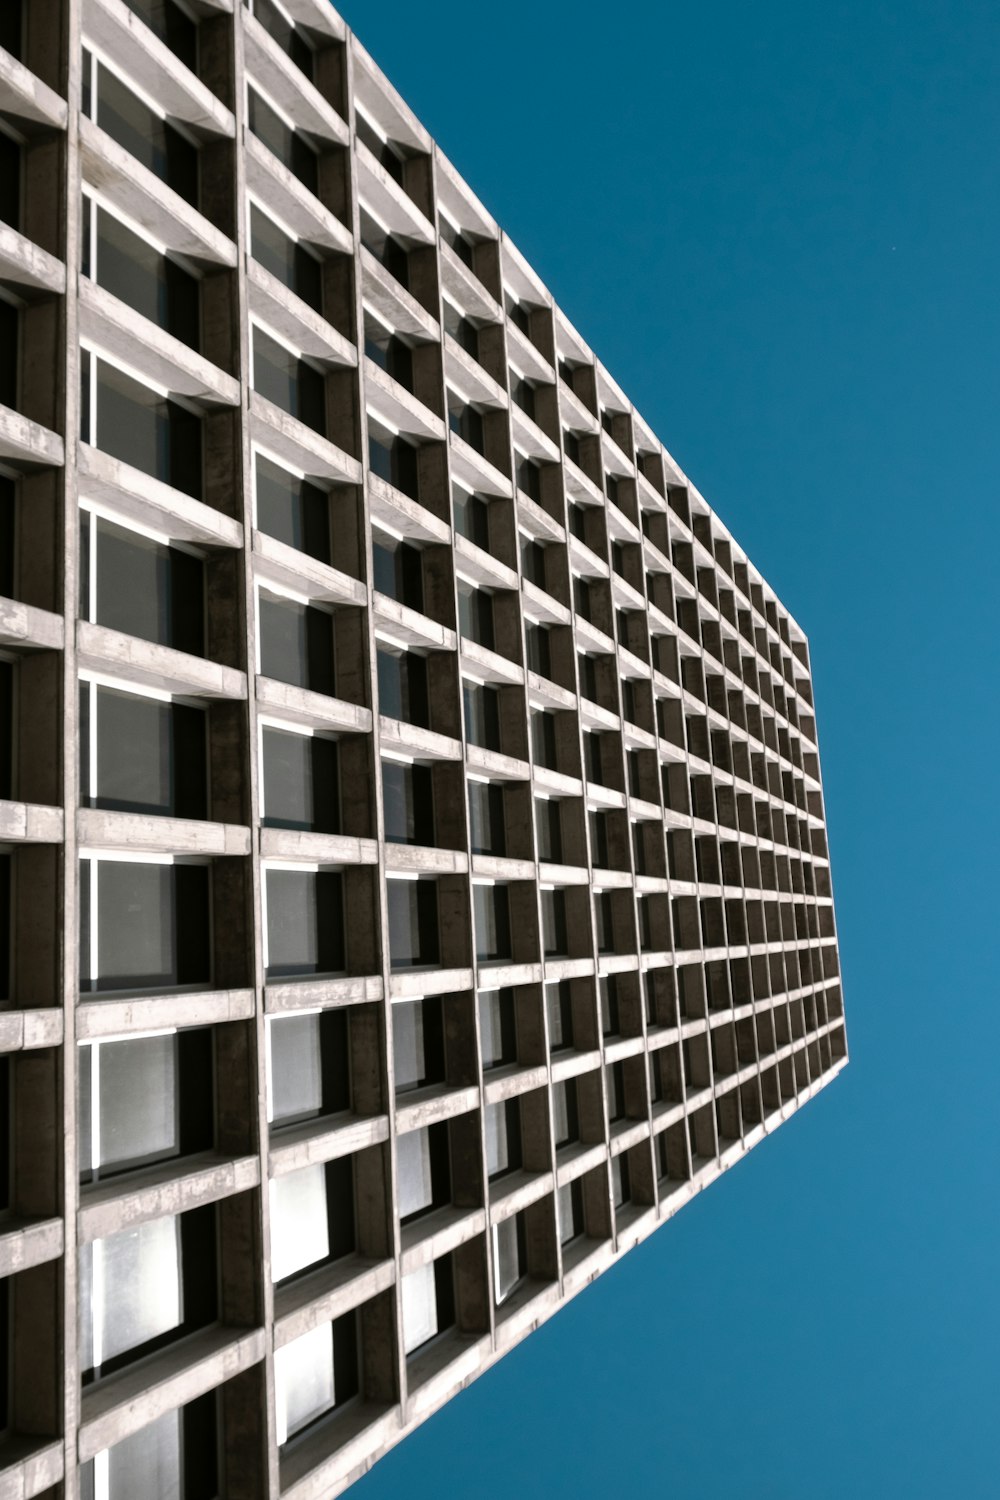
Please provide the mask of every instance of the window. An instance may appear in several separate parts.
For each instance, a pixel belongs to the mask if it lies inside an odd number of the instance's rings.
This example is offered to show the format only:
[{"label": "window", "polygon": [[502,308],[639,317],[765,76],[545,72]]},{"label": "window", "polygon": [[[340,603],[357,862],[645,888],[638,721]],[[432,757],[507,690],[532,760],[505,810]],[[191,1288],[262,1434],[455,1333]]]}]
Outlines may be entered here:
[{"label": "window", "polygon": [[367,313],[365,320],[365,354],[399,384],[412,393],[414,389],[413,358],[412,350],[405,340],[385,327]]},{"label": "window", "polygon": [[264,870],[264,886],[266,910],[266,966],[268,979],[311,974],[342,974],[346,966],[343,902],[343,876],[337,871],[288,867],[271,867]]},{"label": "window", "polygon": [[546,627],[528,623],[525,630],[527,665],[530,670],[547,679],[552,679],[550,643],[550,632]]},{"label": "window", "polygon": [[473,684],[463,680],[463,706],[466,738],[469,743],[485,749],[499,752],[501,748],[499,709],[499,696],[496,689],[485,685]]},{"label": "window", "polygon": [[337,834],[341,831],[339,758],[338,743],[325,737],[265,726],[261,728],[261,752],[262,822],[264,826]]},{"label": "window", "polygon": [[356,137],[366,145],[379,163],[401,188],[404,184],[404,161],[402,148],[385,136],[381,130],[356,105],[355,112]]},{"label": "window", "polygon": [[171,1410],[80,1467],[80,1500],[133,1500],[137,1496],[171,1496],[178,1500],[213,1500],[218,1494],[217,1392],[213,1390],[179,1409]]},{"label": "window", "polygon": [[609,822],[607,813],[590,809],[588,816],[590,839],[591,862],[594,867],[604,869],[610,868],[610,860],[608,830]]},{"label": "window", "polygon": [[403,1346],[406,1354],[411,1355],[444,1330],[453,1325],[455,1318],[453,1277],[451,1255],[445,1255],[405,1275],[401,1280]]},{"label": "window", "polygon": [[550,1051],[555,1052],[573,1045],[573,1023],[570,981],[548,982],[544,987]]},{"label": "window", "polygon": [[414,500],[419,500],[419,481],[417,447],[402,436],[393,436],[382,431],[369,422],[369,467],[374,474]]},{"label": "window", "polygon": [[453,488],[453,522],[456,533],[483,550],[489,550],[489,503],[484,497],[467,491],[456,484]]},{"label": "window", "polygon": [[538,855],[540,861],[555,863],[562,863],[561,811],[559,799],[536,796],[534,800]]},{"label": "window", "polygon": [[530,381],[518,375],[516,371],[511,370],[511,396],[516,405],[533,421],[535,417],[535,390]]},{"label": "window", "polygon": [[335,674],[333,617],[325,611],[297,601],[269,594],[261,590],[259,594],[259,654],[261,675],[315,692],[334,697],[336,689]]},{"label": "window", "polygon": [[0,1000],[9,1000],[11,983],[10,964],[11,876],[11,856],[3,853],[0,857]]},{"label": "window", "polygon": [[554,1084],[552,1090],[553,1131],[554,1145],[559,1149],[579,1139],[579,1124],[576,1079],[570,1079]]},{"label": "window", "polygon": [[408,266],[408,254],[405,246],[374,219],[362,207],[360,217],[360,236],[362,245],[381,263],[405,290],[409,285]]},{"label": "window", "polygon": [[578,1178],[557,1190],[557,1215],[560,1242],[564,1247],[585,1233],[582,1181]]},{"label": "window", "polygon": [[470,840],[473,853],[505,856],[506,846],[503,785],[499,783],[488,783],[472,779],[467,776]]},{"label": "window", "polygon": [[215,1206],[209,1205],[178,1216],[149,1220],[80,1247],[79,1301],[80,1366],[84,1384],[107,1375],[183,1335],[214,1321],[217,1315]]},{"label": "window", "polygon": [[291,238],[270,219],[255,203],[250,203],[250,253],[257,262],[316,312],[323,313],[322,280],[322,263],[304,244]]},{"label": "window", "polygon": [[108,455],[199,500],[202,496],[202,431],[199,413],[152,390],[86,350],[81,351],[81,439],[94,444]]},{"label": "window", "polygon": [[326,414],[325,381],[322,372],[257,327],[253,326],[253,387],[256,392],[322,436],[326,436]]},{"label": "window", "polygon": [[203,820],[207,815],[206,715],[205,710],[80,681],[80,709],[81,801],[84,806]]},{"label": "window", "polygon": [[488,1178],[492,1182],[519,1168],[522,1162],[520,1108],[516,1098],[485,1106],[485,1137]]},{"label": "window", "polygon": [[448,1126],[444,1121],[398,1136],[396,1143],[397,1181],[397,1201],[401,1224],[406,1224],[448,1203],[451,1196],[451,1183]]},{"label": "window", "polygon": [[410,1001],[396,1001],[392,1007],[393,1047],[395,1090],[397,1094],[444,1081],[445,1075],[444,1029],[441,997],[432,996]]},{"label": "window", "polygon": [[274,0],[253,0],[252,9],[254,15],[262,26],[309,80],[313,81],[313,53],[311,45],[305,34],[298,29]]},{"label": "window", "polygon": [[470,357],[479,362],[480,358],[479,347],[479,330],[476,324],[468,317],[464,315],[450,302],[446,296],[443,301],[443,321],[446,332],[454,338]]},{"label": "window", "polygon": [[436,966],[440,958],[438,922],[437,886],[435,880],[409,880],[401,878],[389,878],[386,883],[388,911],[388,931],[391,968]]},{"label": "window", "polygon": [[8,224],[15,228],[19,228],[21,216],[20,206],[21,188],[21,146],[5,132],[0,130],[0,221]]},{"label": "window", "polygon": [[348,1018],[343,1009],[269,1017],[267,1022],[268,1120],[276,1128],[349,1110],[351,1105]]},{"label": "window", "polygon": [[594,899],[594,908],[598,953],[606,953],[614,951],[614,931],[612,898],[609,892],[595,892]]},{"label": "window", "polygon": [[170,856],[148,856],[144,862],[107,857],[85,856],[80,863],[80,982],[82,991],[154,989],[210,984],[210,951],[209,870],[206,864],[183,861]]},{"label": "window", "polygon": [[540,467],[538,463],[521,455],[515,451],[515,475],[516,487],[538,504],[541,499],[541,482]]},{"label": "window", "polygon": [[451,247],[468,268],[473,269],[474,249],[473,243],[467,235],[449,221],[443,213],[439,213],[439,226],[442,240]]},{"label": "window", "polygon": [[433,788],[432,772],[430,766],[405,764],[384,759],[382,763],[382,780],[385,838],[390,842],[432,846],[435,842]]},{"label": "window", "polygon": [[333,1322],[321,1324],[275,1351],[274,1359],[275,1379],[276,1436],[279,1447],[318,1419],[356,1396],[360,1390],[358,1348],[357,1312],[352,1310]]},{"label": "window", "polygon": [[247,116],[249,128],[291,173],[314,195],[318,190],[318,154],[312,144],[297,130],[282,119],[271,105],[266,102],[251,86],[247,89]]},{"label": "window", "polygon": [[484,451],[484,433],[483,418],[481,412],[471,404],[464,403],[450,388],[447,393],[449,429],[481,455]]},{"label": "window", "polygon": [[328,493],[304,479],[297,478],[258,453],[255,459],[255,490],[256,524],[261,531],[324,563],[332,562],[330,539],[330,498]]},{"label": "window", "polygon": [[512,298],[507,303],[507,312],[510,320],[525,336],[530,338],[530,309]]},{"label": "window", "polygon": [[430,728],[426,659],[415,652],[394,652],[380,645],[377,649],[377,670],[379,701],[379,710],[382,715],[419,727]]},{"label": "window", "polygon": [[457,592],[459,633],[463,638],[471,640],[486,649],[493,650],[495,645],[493,598],[489,591],[459,582]]},{"label": "window", "polygon": [[621,1030],[616,976],[601,976],[598,981],[602,1032],[605,1037],[619,1034]]},{"label": "window", "polygon": [[[587,508],[574,502],[570,502],[568,506],[568,517],[570,534],[587,546]],[[590,619],[589,614],[584,617]]]},{"label": "window", "polygon": [[354,1174],[352,1157],[342,1157],[330,1162],[311,1165],[269,1180],[272,1281],[280,1283],[315,1266],[342,1258],[355,1250]]},{"label": "window", "polygon": [[180,196],[197,208],[199,193],[199,155],[197,146],[191,139],[141,100],[107,67],[84,51],[84,111],[127,152]]},{"label": "window", "polygon": [[83,197],[82,272],[134,310],[195,350],[200,348],[200,281],[174,259],[151,245],[88,197]]},{"label": "window", "polygon": [[596,732],[584,732],[583,743],[586,779],[596,785],[605,785],[602,759],[601,736]]},{"label": "window", "polygon": [[80,1045],[78,1050],[79,1168],[82,1182],[98,1181],[123,1171],[211,1148],[214,1142],[212,1031],[203,1028],[189,1031],[159,1033]]},{"label": "window", "polygon": [[474,882],[472,888],[476,951],[477,961],[482,962],[510,959],[512,955],[508,889],[506,885],[487,884]]},{"label": "window", "polygon": [[625,1104],[624,1077],[623,1065],[620,1061],[605,1066],[605,1074],[609,1123],[612,1124],[625,1118],[626,1113]]},{"label": "window", "polygon": [[578,435],[570,430],[563,430],[563,446],[566,457],[579,466],[581,461],[580,454],[580,441]]},{"label": "window", "polygon": [[482,1063],[484,1071],[517,1062],[516,1014],[513,992],[509,989],[480,991],[478,998]]},{"label": "window", "polygon": [[495,1299],[498,1306],[507,1300],[524,1278],[527,1264],[526,1239],[523,1214],[516,1214],[493,1226],[493,1244]]},{"label": "window", "polygon": [[83,511],[81,517],[81,615],[90,622],[195,655],[204,655],[204,572],[202,560],[181,548],[150,539],[144,535]]},{"label": "window", "polygon": [[525,580],[544,590],[546,586],[545,577],[545,547],[540,543],[532,538],[522,536],[520,548],[522,576]]},{"label": "window", "polygon": [[543,950],[546,957],[565,956],[568,950],[565,891],[560,888],[542,888],[540,894],[542,921]]},{"label": "window", "polygon": [[558,770],[554,715],[544,710],[532,710],[530,716],[530,724],[532,755],[535,762],[545,768],[552,770]]},{"label": "window", "polygon": [[600,698],[597,680],[597,664],[595,658],[585,653],[578,653],[579,679],[579,689],[581,696],[594,703],[600,703]]},{"label": "window", "polygon": [[418,612],[423,612],[424,606],[422,560],[422,550],[409,543],[400,541],[379,532],[373,532],[373,584],[377,591]]}]

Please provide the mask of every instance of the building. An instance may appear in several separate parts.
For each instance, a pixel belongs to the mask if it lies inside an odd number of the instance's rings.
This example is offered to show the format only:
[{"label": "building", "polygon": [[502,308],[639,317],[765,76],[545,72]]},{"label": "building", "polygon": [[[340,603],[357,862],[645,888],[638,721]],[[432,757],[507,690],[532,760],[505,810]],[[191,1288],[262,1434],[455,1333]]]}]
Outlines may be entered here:
[{"label": "building", "polygon": [[0,20],[0,1161],[0,1494],[50,1497],[316,1500],[341,1492],[386,1450],[815,1095],[847,1061],[808,650],[805,636],[517,252],[325,0],[33,0],[3,5]]}]

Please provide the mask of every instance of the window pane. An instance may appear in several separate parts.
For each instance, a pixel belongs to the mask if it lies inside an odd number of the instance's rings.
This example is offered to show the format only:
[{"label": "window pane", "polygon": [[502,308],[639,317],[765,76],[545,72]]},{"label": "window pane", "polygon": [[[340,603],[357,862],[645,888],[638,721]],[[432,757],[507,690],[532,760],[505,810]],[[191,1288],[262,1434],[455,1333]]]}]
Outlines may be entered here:
[{"label": "window pane", "polygon": [[130,1500],[142,1496],[154,1497],[158,1500],[181,1500],[181,1411],[177,1409],[167,1413],[108,1450],[108,1500]]},{"label": "window pane", "polygon": [[206,806],[205,712],[184,705],[164,703],[100,687],[96,691],[97,713],[97,806],[116,810],[145,811],[182,817],[205,817]]},{"label": "window pane", "polygon": [[255,469],[257,526],[261,531],[323,562],[331,562],[329,495],[307,481],[288,473],[258,453]]},{"label": "window pane", "polygon": [[397,1137],[397,1192],[400,1220],[431,1207],[433,1201],[430,1146],[428,1130],[419,1130]]},{"label": "window pane", "polygon": [[330,1253],[326,1175],[324,1165],[318,1164],[271,1180],[269,1185],[271,1217],[271,1268],[273,1281],[278,1282],[314,1263],[326,1259]]},{"label": "window pane", "polygon": [[565,1245],[576,1236],[573,1195],[574,1183],[569,1183],[557,1190],[557,1214],[560,1243]]},{"label": "window pane", "polygon": [[94,524],[94,539],[97,550],[97,593],[93,618],[97,624],[196,655],[204,654],[204,599],[203,566],[199,559],[179,549],[149,539],[99,518]]},{"label": "window pane", "polygon": [[81,1369],[95,1368],[177,1327],[183,1319],[179,1219],[172,1217],[145,1223],[81,1248],[81,1261],[87,1264],[81,1287]]},{"label": "window pane", "polygon": [[274,1355],[277,1440],[282,1445],[289,1436],[319,1415],[333,1406],[335,1401],[333,1324],[325,1323],[277,1350]]},{"label": "window pane", "polygon": [[507,1170],[509,1162],[506,1103],[488,1104],[485,1111],[485,1135],[488,1176],[492,1177]]},{"label": "window pane", "polygon": [[92,1076],[98,1098],[98,1139],[93,1142],[94,1167],[118,1166],[146,1159],[169,1157],[179,1150],[177,1099],[177,1036],[171,1035],[95,1044]]},{"label": "window pane", "polygon": [[150,986],[175,982],[175,918],[171,867],[163,865],[142,865],[130,862],[102,861],[97,864],[99,983],[108,988]]},{"label": "window pane", "polygon": [[262,593],[260,597],[259,615],[261,671],[263,675],[303,688],[333,696],[335,691],[333,645],[333,619],[326,612],[285,599],[277,599]]},{"label": "window pane", "polygon": [[435,1271],[434,1263],[430,1262],[403,1277],[401,1285],[402,1302],[403,1338],[405,1353],[410,1353],[435,1335],[438,1331]]},{"label": "window pane", "polygon": [[340,832],[338,748],[336,742],[317,736],[308,736],[265,727],[262,731],[262,761],[264,820],[268,826],[294,828],[330,833]]},{"label": "window pane", "polygon": [[430,965],[438,962],[439,954],[437,923],[437,897],[436,884],[432,881],[414,881],[391,879],[387,881],[387,891],[390,962],[393,967]]},{"label": "window pane", "polygon": [[495,1290],[497,1304],[501,1303],[515,1287],[522,1274],[517,1215],[515,1215],[494,1226],[493,1232],[494,1246]]},{"label": "window pane", "polygon": [[342,878],[338,872],[268,869],[265,873],[267,908],[268,975],[342,972],[345,965],[342,888]]},{"label": "window pane", "polygon": [[268,1118],[273,1121],[320,1113],[323,1103],[321,1056],[320,1017],[316,1015],[288,1017],[270,1020],[268,1030],[271,1071],[271,1089]]},{"label": "window pane", "polygon": [[417,1086],[425,1077],[424,1029],[423,1022],[423,1002],[418,1000],[394,1004],[392,1011],[395,1087],[397,1092]]}]

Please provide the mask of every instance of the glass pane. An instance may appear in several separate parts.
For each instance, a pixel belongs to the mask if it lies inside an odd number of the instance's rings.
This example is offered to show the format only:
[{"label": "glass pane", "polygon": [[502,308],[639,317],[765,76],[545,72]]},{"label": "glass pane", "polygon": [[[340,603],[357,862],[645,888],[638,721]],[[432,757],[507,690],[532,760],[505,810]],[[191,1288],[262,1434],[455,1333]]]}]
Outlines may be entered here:
[{"label": "glass pane", "polygon": [[493,1176],[506,1170],[509,1164],[509,1153],[507,1131],[506,1104],[502,1103],[486,1105],[485,1114],[485,1135],[488,1176]]},{"label": "glass pane", "polygon": [[567,1096],[567,1086],[564,1081],[555,1085],[552,1092],[553,1126],[554,1139],[557,1146],[566,1143],[570,1136],[569,1114]]},{"label": "glass pane", "polygon": [[560,1243],[565,1244],[575,1236],[573,1193],[573,1184],[569,1183],[557,1190],[557,1212]]},{"label": "glass pane", "polygon": [[479,1007],[482,1063],[484,1069],[489,1069],[501,1061],[503,1056],[502,1011],[500,991],[484,991],[479,993]]},{"label": "glass pane", "polygon": [[430,1207],[433,1201],[429,1137],[427,1130],[418,1130],[397,1138],[397,1189],[399,1213],[401,1220]]},{"label": "glass pane", "polygon": [[338,873],[270,869],[265,872],[267,908],[268,970],[270,975],[341,972],[344,966],[343,916],[341,878]]},{"label": "glass pane", "polygon": [[156,1500],[181,1500],[181,1432],[182,1412],[178,1409],[169,1412],[108,1450],[108,1500],[133,1500],[137,1497],[146,1496]]},{"label": "glass pane", "polygon": [[176,983],[175,944],[175,915],[171,866],[145,865],[131,862],[101,861],[97,865],[98,905],[98,983],[103,988],[132,988]]},{"label": "glass pane", "polygon": [[395,1004],[392,1009],[393,1041],[395,1087],[397,1092],[417,1086],[425,1077],[425,1064],[423,1022],[423,1002],[419,1000]]},{"label": "glass pane", "polygon": [[512,1216],[495,1225],[493,1230],[495,1275],[495,1291],[497,1304],[501,1303],[511,1292],[520,1278],[521,1270],[517,1228],[517,1216]]},{"label": "glass pane", "polygon": [[297,478],[262,456],[256,455],[256,507],[258,528],[267,534],[324,562],[331,562],[330,544],[329,499],[327,493],[306,481]]},{"label": "glass pane", "polygon": [[320,1022],[319,1015],[289,1017],[271,1020],[268,1027],[271,1069],[271,1092],[268,1118],[276,1122],[286,1118],[320,1113],[323,1104],[322,1089]]},{"label": "glass pane", "polygon": [[99,1140],[93,1144],[97,1167],[171,1156],[180,1149],[177,1110],[177,1036],[171,1035],[97,1044],[96,1054],[99,1106]]},{"label": "glass pane", "polygon": [[269,1185],[271,1218],[271,1268],[273,1281],[278,1282],[304,1268],[328,1257],[330,1250],[325,1166],[320,1163],[271,1180]]},{"label": "glass pane", "polygon": [[167,814],[172,811],[171,782],[171,705],[99,687],[97,691],[97,794],[99,806],[119,810],[147,811]]},{"label": "glass pane", "polygon": [[97,1367],[179,1326],[183,1318],[181,1280],[180,1219],[172,1217],[143,1224],[81,1248],[81,1264],[86,1263],[86,1273],[81,1277],[81,1368]]},{"label": "glass pane", "polygon": [[435,1335],[438,1330],[437,1316],[435,1271],[434,1264],[430,1262],[402,1278],[401,1289],[402,1297],[403,1338],[405,1353],[410,1353]]},{"label": "glass pane", "polygon": [[274,1357],[277,1434],[277,1442],[282,1445],[290,1435],[333,1406],[335,1402],[333,1324],[325,1323],[276,1351]]},{"label": "glass pane", "polygon": [[94,1166],[91,1125],[92,1097],[92,1061],[93,1047],[84,1045],[78,1048],[78,1146],[79,1168],[82,1173],[90,1172]]}]

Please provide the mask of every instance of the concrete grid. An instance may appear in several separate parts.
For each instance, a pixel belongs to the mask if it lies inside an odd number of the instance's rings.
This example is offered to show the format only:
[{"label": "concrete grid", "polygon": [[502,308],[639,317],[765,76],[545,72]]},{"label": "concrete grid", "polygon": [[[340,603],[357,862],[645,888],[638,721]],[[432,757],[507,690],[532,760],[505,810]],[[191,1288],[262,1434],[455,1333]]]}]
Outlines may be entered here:
[{"label": "concrete grid", "polygon": [[[177,10],[197,25],[197,73],[149,27],[172,8],[137,0],[31,0],[0,54],[0,129],[22,172],[0,227],[0,306],[17,317],[16,375],[0,414],[0,470],[12,512],[0,645],[13,685],[11,768],[0,811],[0,851],[9,866],[9,981],[0,1007],[7,1201],[0,1223],[6,1382],[0,1496],[116,1495],[107,1455],[152,1423],[213,1393],[218,1480],[184,1475],[182,1494],[309,1499],[341,1493],[378,1457],[742,1156],[838,1074],[847,1056],[808,648],[800,628],[339,17],[323,0],[261,1],[259,17],[233,0],[193,0]],[[102,1377],[82,1383],[78,1312],[85,1248],[123,1231],[210,1207],[218,1272],[214,1318]],[[213,1120],[205,1148],[81,1185],[80,1044],[210,1028]],[[211,891],[210,984],[91,989],[77,935],[87,860],[112,855],[199,864]],[[81,680],[207,709],[208,817],[192,818],[95,807],[81,778]],[[205,652],[199,656],[107,627],[84,602],[98,542],[81,552],[81,513],[178,545],[205,565]],[[199,277],[198,351],[82,273],[85,195]],[[204,457],[197,498],[102,449],[93,412],[99,359],[198,418]],[[350,1073],[348,1106],[282,1130],[269,1121],[269,1020],[341,1012]],[[354,1249],[274,1285],[270,1180],[351,1158]],[[280,974],[266,952],[268,871],[339,872],[346,934],[339,973]],[[272,826],[262,811],[261,730],[269,725],[337,740],[341,798],[339,833]],[[85,49],[198,150],[197,209],[81,111]],[[360,1390],[279,1445],[274,1354],[354,1312]],[[331,618],[336,696],[262,674],[258,590]],[[260,528],[254,478],[258,452],[330,495],[331,559],[323,562]],[[392,1016],[418,997],[440,997],[444,1077],[407,1092],[396,1091]],[[312,427],[254,389],[253,327],[320,373],[323,413]],[[448,1200],[401,1225],[398,1210],[400,1140],[438,1124],[448,1133]],[[438,955],[433,965],[392,963],[388,885],[414,879],[435,885]],[[321,288],[319,312],[250,255],[250,199],[313,253]],[[454,1322],[407,1357],[401,1336],[403,1277],[446,1259],[451,1268]],[[382,765],[430,769],[434,847],[386,839]],[[378,652],[424,660],[429,711],[415,724],[379,713]],[[249,124],[247,86],[316,153],[312,192]],[[375,589],[373,539],[420,549],[421,608]],[[521,1128],[521,1166],[488,1181],[488,1111],[512,1100]],[[465,796],[468,787],[502,788],[503,853],[475,852]],[[514,1053],[484,1068],[479,993],[509,991]],[[413,495],[372,471],[370,436],[401,434],[415,447]],[[477,888],[507,891],[510,951],[491,958],[473,917]],[[472,742],[462,689],[497,691],[495,748]],[[403,381],[364,351],[375,322],[409,347]],[[495,1280],[502,1225],[518,1224],[521,1274],[506,1297]],[[555,1105],[574,1082],[574,1139],[559,1145]],[[479,546],[452,506],[479,496]],[[560,848],[548,859],[539,821],[552,818]],[[398,242],[377,259],[370,220]],[[475,640],[486,595],[493,643]],[[572,1029],[572,1046],[558,1046],[556,1010]]]}]

